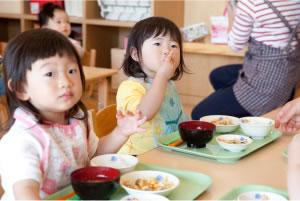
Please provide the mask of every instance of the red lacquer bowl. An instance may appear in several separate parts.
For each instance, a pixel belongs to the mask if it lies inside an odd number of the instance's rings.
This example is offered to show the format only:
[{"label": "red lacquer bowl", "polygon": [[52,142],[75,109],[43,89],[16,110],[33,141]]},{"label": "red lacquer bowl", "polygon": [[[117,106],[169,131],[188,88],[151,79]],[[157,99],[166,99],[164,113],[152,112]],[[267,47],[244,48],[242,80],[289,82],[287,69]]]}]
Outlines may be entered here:
[{"label": "red lacquer bowl", "polygon": [[205,147],[208,142],[212,140],[214,133],[216,128],[214,124],[208,122],[198,121],[185,121],[187,122],[183,122],[178,125],[180,135],[182,139],[182,140],[186,142],[188,147],[199,148]]},{"label": "red lacquer bowl", "polygon": [[81,199],[88,200],[107,200],[115,193],[119,186],[120,172],[119,170],[113,168],[96,166],[97,167],[91,167],[81,168],[76,170],[71,173],[71,183],[74,191]]}]

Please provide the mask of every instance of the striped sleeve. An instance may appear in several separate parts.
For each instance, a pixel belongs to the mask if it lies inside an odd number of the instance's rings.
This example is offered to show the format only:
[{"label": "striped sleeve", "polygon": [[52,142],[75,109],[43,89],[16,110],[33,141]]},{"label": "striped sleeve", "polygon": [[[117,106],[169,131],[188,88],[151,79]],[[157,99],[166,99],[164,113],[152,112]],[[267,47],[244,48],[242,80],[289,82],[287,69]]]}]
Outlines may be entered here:
[{"label": "striped sleeve", "polygon": [[236,14],[231,32],[229,33],[229,37],[228,44],[234,52],[235,51],[239,51],[243,49],[248,43],[253,26],[253,25],[255,18],[255,8],[254,4],[252,0],[240,0],[238,3],[237,13]]}]

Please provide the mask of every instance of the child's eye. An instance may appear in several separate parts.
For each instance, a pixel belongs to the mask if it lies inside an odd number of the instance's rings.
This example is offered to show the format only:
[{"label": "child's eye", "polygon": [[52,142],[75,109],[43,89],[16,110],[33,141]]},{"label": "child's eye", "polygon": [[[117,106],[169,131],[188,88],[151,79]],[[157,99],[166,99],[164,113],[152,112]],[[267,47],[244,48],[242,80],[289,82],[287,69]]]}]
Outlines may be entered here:
[{"label": "child's eye", "polygon": [[69,72],[71,74],[73,74],[77,72],[77,69],[70,69]]},{"label": "child's eye", "polygon": [[179,46],[176,44],[171,45],[172,48],[177,48]]},{"label": "child's eye", "polygon": [[45,76],[52,77],[54,76],[54,72],[49,72],[45,74],[47,75]]},{"label": "child's eye", "polygon": [[160,43],[154,43],[155,46],[160,46]]},{"label": "child's eye", "polygon": [[55,22],[58,24],[61,24],[61,21],[59,20]]}]

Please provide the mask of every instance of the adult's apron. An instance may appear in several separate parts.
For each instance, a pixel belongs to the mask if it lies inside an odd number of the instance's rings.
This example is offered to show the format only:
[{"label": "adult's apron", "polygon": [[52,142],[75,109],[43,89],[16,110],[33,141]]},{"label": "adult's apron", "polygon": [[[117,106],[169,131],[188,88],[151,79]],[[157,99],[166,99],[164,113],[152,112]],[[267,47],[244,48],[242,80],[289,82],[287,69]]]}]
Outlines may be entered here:
[{"label": "adult's apron", "polygon": [[251,114],[257,116],[264,114],[281,106],[288,101],[292,93],[293,89],[297,88],[297,81],[299,80],[300,72],[300,49],[299,40],[296,48],[292,50],[291,45],[292,41],[297,35],[297,30],[300,23],[300,19],[295,28],[291,27],[286,20],[274,6],[269,1],[265,0],[265,1],[269,6],[279,17],[282,21],[290,30],[290,35],[288,43],[284,49],[274,48],[257,41],[253,38],[250,38],[250,42],[248,51],[245,55],[243,67],[239,74],[238,81],[234,84],[233,89],[236,98],[243,108]]}]

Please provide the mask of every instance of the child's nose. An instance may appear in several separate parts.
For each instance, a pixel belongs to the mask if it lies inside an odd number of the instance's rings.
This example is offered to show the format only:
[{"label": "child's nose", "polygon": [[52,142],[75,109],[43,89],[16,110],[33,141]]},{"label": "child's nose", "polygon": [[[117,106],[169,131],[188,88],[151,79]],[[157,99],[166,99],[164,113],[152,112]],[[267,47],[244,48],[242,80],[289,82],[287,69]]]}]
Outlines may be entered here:
[{"label": "child's nose", "polygon": [[164,54],[169,54],[171,49],[170,47],[166,46],[164,49]]},{"label": "child's nose", "polygon": [[71,86],[71,80],[68,76],[64,75],[65,76],[61,76],[60,81],[59,79],[60,87],[66,87],[67,88]]}]

